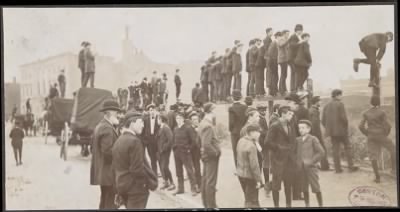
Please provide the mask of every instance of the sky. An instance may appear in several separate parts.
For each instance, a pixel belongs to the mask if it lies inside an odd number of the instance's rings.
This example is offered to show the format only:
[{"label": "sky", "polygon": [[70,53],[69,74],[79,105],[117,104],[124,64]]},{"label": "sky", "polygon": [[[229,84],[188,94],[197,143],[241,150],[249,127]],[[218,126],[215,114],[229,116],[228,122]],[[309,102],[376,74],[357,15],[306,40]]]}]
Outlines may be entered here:
[{"label": "sky", "polygon": [[[19,78],[18,69],[19,65],[41,59],[67,51],[78,52],[80,48],[80,43],[84,40],[91,41],[93,49],[100,55],[112,56],[117,59],[121,57],[121,42],[125,35],[125,26],[130,26],[130,36],[135,46],[140,49],[154,61],[164,63],[178,64],[187,61],[205,61],[214,49],[221,54],[225,48],[233,46],[233,41],[237,39],[246,44],[245,53],[249,39],[258,38],[265,38],[265,28],[272,27],[275,31],[287,29],[293,31],[295,25],[301,23],[304,27],[304,31],[311,34],[310,45],[313,62],[310,72],[310,76],[316,82],[326,88],[338,86],[339,80],[347,77],[361,78],[369,76],[367,66],[360,66],[360,72],[355,74],[352,68],[352,58],[363,56],[358,47],[358,42],[362,37],[371,33],[379,32],[394,31],[394,5],[373,5],[369,6],[337,6],[291,7],[226,7],[142,8],[4,8],[3,12],[4,34],[4,81],[11,81],[14,75]],[[387,47],[382,63],[383,70],[394,67],[394,43],[390,43]]]}]

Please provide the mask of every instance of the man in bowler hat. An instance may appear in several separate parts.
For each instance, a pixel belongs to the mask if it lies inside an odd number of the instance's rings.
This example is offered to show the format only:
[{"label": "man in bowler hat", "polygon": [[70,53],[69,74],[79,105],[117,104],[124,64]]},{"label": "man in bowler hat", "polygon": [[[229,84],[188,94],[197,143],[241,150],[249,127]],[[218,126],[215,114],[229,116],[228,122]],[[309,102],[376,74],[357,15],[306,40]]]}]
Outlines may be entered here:
[{"label": "man in bowler hat", "polygon": [[99,122],[94,131],[94,136],[92,146],[91,176],[91,185],[100,185],[101,193],[99,209],[115,209],[116,205],[114,204],[115,188],[115,177],[114,172],[112,169],[112,162],[113,158],[112,153],[112,148],[119,135],[119,133],[115,127],[119,125],[119,121],[117,117],[119,112],[121,111],[117,102],[113,100],[106,100],[103,104],[103,108],[99,111],[104,113],[103,119]]}]

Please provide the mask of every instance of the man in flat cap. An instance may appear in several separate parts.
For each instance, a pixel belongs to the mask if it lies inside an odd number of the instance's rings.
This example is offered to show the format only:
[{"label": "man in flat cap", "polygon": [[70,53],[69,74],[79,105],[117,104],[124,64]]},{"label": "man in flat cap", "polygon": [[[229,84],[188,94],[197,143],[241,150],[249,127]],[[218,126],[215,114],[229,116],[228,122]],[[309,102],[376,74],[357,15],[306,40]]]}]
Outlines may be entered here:
[{"label": "man in flat cap", "polygon": [[202,186],[201,192],[203,204],[205,208],[218,208],[216,201],[216,187],[218,175],[218,169],[219,159],[221,155],[221,150],[219,144],[220,142],[217,137],[214,123],[215,117],[214,109],[215,105],[211,103],[207,103],[204,107],[205,116],[201,122],[198,128],[198,132],[200,136],[201,142],[201,156],[203,164],[203,173],[201,186]]},{"label": "man in flat cap", "polygon": [[167,115],[163,114],[162,113],[159,117],[158,115],[159,121],[161,124],[158,136],[157,138],[158,142],[158,152],[160,164],[160,169],[164,182],[163,187],[162,185],[161,189],[175,190],[175,185],[171,172],[169,168],[170,157],[172,149],[173,141],[173,133],[171,129],[168,125],[168,119]]},{"label": "man in flat cap", "polygon": [[146,107],[148,114],[144,116],[143,120],[144,122],[143,137],[146,144],[147,151],[150,158],[151,166],[155,174],[158,175],[158,160],[157,155],[158,149],[157,138],[158,132],[159,134],[160,125],[158,121],[158,115],[154,104],[151,104]]},{"label": "man in flat cap", "polygon": [[236,89],[241,90],[241,83],[242,85],[241,78],[242,66],[241,55],[243,44],[239,43],[235,49],[233,50],[232,51],[231,58],[232,56],[232,71],[234,78],[234,85],[233,89]]},{"label": "man in flat cap", "polygon": [[142,209],[146,208],[147,203],[149,196],[149,190],[153,191],[158,187],[157,177],[150,167],[145,155],[145,148],[140,136],[144,125],[141,113],[135,112],[130,112],[125,115],[122,134],[115,143],[112,149],[112,158],[113,156],[112,166],[115,172],[115,176],[116,188],[118,195],[124,203],[127,209]]},{"label": "man in flat cap", "polygon": [[331,138],[333,154],[334,162],[335,169],[336,173],[342,173],[343,171],[341,167],[340,158],[340,144],[344,144],[345,154],[347,159],[349,171],[353,172],[358,170],[358,167],[354,166],[353,161],[351,150],[351,145],[348,136],[348,121],[345,107],[341,99],[343,94],[340,89],[334,89],[332,92],[332,98],[330,102],[323,108],[322,119],[322,125],[324,126],[326,135]]},{"label": "man in flat cap", "polygon": [[250,94],[250,86],[251,78],[249,60],[251,50],[255,45],[255,40],[253,39],[249,41],[249,46],[247,51],[246,52],[245,61],[245,65],[246,65],[245,69],[247,73],[248,78],[246,86],[246,96],[249,96]]},{"label": "man in flat cap", "polygon": [[115,188],[115,177],[114,173],[112,169],[112,148],[120,133],[114,127],[119,125],[118,114],[121,110],[117,102],[113,100],[104,101],[102,109],[99,111],[105,113],[103,118],[96,127],[94,131],[94,136],[92,144],[91,178],[91,185],[100,185],[101,193],[99,209],[116,209],[116,205],[114,204]]},{"label": "man in flat cap", "polygon": [[233,77],[232,70],[232,61],[231,54],[232,52],[230,48],[227,48],[223,57],[223,86],[224,100],[228,100],[231,96],[231,92],[232,78]]},{"label": "man in flat cap", "polygon": [[303,25],[300,24],[296,24],[294,31],[295,33],[290,36],[289,41],[289,52],[288,50],[289,58],[289,65],[291,69],[290,91],[292,92],[296,92],[297,86],[296,79],[296,70],[295,66],[294,61],[296,57],[298,52],[298,48],[302,40],[301,36],[303,33]]},{"label": "man in flat cap", "polygon": [[381,65],[380,62],[383,57],[385,53],[387,43],[393,41],[393,36],[394,36],[392,32],[388,32],[384,33],[376,33],[370,34],[366,36],[359,42],[359,46],[361,51],[367,58],[355,58],[353,61],[354,72],[358,72],[358,67],[360,63],[362,63],[370,65],[370,81],[368,85],[370,87],[377,87],[379,86],[378,82],[379,78],[379,70]]},{"label": "man in flat cap", "polygon": [[[309,120],[311,121],[312,125],[311,132],[310,134],[318,138],[319,141],[325,152],[326,152],[326,148],[322,136],[321,124],[320,115],[320,97],[318,96],[314,96],[313,98],[312,96],[310,103],[311,103],[311,107],[309,109]],[[321,161],[321,171],[325,171],[329,170],[329,163],[327,158],[327,154],[325,154]]]},{"label": "man in flat cap", "polygon": [[195,178],[193,165],[192,154],[191,150],[195,144],[197,138],[195,134],[190,130],[190,126],[185,122],[184,113],[177,113],[175,117],[176,117],[176,121],[177,125],[174,130],[174,134],[173,149],[175,161],[177,181],[178,181],[178,186],[176,191],[173,195],[182,194],[185,192],[184,187],[184,178],[183,171],[185,167],[185,169],[189,179],[191,188],[191,192],[193,196],[197,195]]},{"label": "man in flat cap", "polygon": [[232,94],[234,102],[229,108],[228,110],[229,116],[229,129],[231,136],[232,147],[234,158],[234,163],[236,167],[236,150],[237,142],[239,141],[240,137],[240,130],[242,129],[246,122],[246,117],[245,113],[247,109],[247,106],[242,103],[241,102],[241,97],[242,99],[241,92],[238,90],[233,90]]},{"label": "man in flat cap", "polygon": [[258,49],[261,45],[261,40],[257,38],[253,40],[255,40],[255,43],[250,47],[249,52],[248,64],[249,66],[248,75],[249,73],[249,95],[255,97],[256,93],[256,89],[255,91],[256,85],[256,63],[258,55]]},{"label": "man in flat cap", "polygon": [[267,86],[269,90],[269,95],[272,96],[276,96],[278,92],[278,83],[279,79],[278,68],[278,40],[280,36],[281,38],[281,32],[276,32],[274,35],[274,40],[269,47],[266,54],[267,56],[267,64],[268,68],[267,77],[266,83],[267,81]]},{"label": "man in flat cap", "polygon": [[259,165],[262,167],[265,183],[266,186],[264,188],[266,192],[266,195],[269,196],[270,190],[269,177],[270,159],[268,148],[266,147],[264,142],[268,131],[268,123],[266,118],[267,114],[267,106],[263,104],[257,104],[257,109],[260,115],[259,124],[260,128],[260,132],[259,143],[261,145],[262,149],[262,163]]},{"label": "man in flat cap", "polygon": [[197,131],[198,128],[200,123],[200,118],[199,114],[195,111],[193,110],[187,116],[190,121],[190,128],[196,136],[196,141],[192,149],[192,156],[194,171],[194,173],[196,181],[196,193],[200,193],[202,177],[201,179],[200,159],[201,161],[201,142],[200,137]]}]

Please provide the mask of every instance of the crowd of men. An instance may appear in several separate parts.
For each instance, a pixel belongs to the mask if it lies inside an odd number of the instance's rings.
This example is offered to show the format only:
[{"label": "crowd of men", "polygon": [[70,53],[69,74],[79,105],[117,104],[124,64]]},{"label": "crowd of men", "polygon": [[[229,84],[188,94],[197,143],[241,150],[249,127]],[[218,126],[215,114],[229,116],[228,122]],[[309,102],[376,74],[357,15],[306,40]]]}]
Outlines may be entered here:
[{"label": "crowd of men", "polygon": [[[168,102],[169,93],[168,90],[168,78],[166,73],[163,73],[160,77],[155,69],[150,80],[145,76],[140,84],[138,81],[132,82],[126,89],[120,88],[118,89],[117,94],[119,103],[124,111],[134,108],[139,109],[145,109],[149,105],[154,103],[157,108],[161,105],[165,106]],[[180,76],[180,69],[176,69],[176,72],[174,78],[174,82],[176,90],[176,99],[178,103],[180,101],[180,97],[182,82]]]},{"label": "crowd of men", "polygon": [[[294,29],[294,33],[291,35],[289,30],[285,30],[274,32],[272,28],[266,28],[266,36],[263,40],[256,38],[249,41],[249,47],[245,56],[245,67],[242,63],[241,54],[243,50],[243,45],[239,40],[235,40],[233,48],[227,48],[223,55],[218,56],[216,51],[213,51],[210,57],[201,68],[201,77],[200,75],[201,88],[205,94],[205,101],[209,100],[213,102],[230,100],[233,89],[241,90],[242,81],[241,75],[244,68],[248,74],[246,90],[246,96],[258,97],[265,96],[268,92],[270,96],[286,95],[288,91],[286,84],[286,80],[288,75],[288,66],[291,70],[290,92],[295,92],[304,91],[304,84],[308,77],[308,71],[312,63],[309,43],[310,35],[303,32],[303,25],[297,24]],[[278,72],[280,65],[280,76]]]}]

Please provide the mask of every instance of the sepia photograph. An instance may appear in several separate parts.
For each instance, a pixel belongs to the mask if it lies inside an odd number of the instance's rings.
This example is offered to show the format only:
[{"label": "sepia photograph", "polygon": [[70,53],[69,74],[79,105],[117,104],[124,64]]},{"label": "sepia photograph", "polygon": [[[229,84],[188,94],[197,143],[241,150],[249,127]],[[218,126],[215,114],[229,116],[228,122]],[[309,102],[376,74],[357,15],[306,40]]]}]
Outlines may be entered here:
[{"label": "sepia photograph", "polygon": [[256,4],[159,5],[47,6],[2,6],[2,113],[4,210],[37,210],[194,209],[198,210],[300,208],[354,208],[367,207],[398,208],[398,168],[397,53],[397,6],[394,2],[384,4],[372,3],[335,5],[322,3],[315,5],[289,3],[280,5]]}]

